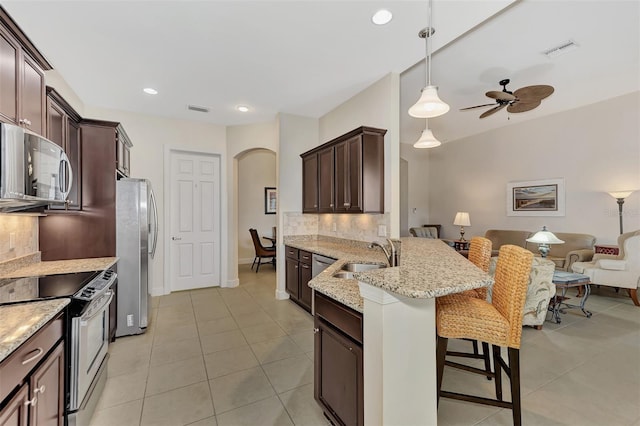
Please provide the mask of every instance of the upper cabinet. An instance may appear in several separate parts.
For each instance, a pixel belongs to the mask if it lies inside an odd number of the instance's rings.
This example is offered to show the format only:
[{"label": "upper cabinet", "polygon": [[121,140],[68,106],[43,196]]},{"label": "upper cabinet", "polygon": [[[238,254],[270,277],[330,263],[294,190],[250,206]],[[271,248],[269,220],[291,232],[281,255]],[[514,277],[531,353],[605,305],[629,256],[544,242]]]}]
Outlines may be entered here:
[{"label": "upper cabinet", "polygon": [[384,136],[387,130],[368,127],[360,127],[311,150],[301,154],[303,162],[303,213],[384,213]]},{"label": "upper cabinet", "polygon": [[[81,117],[77,113],[53,88],[47,87],[46,119],[47,127],[47,132],[46,137],[63,148],[69,159],[73,175],[72,185],[67,200],[66,207],[75,210],[80,209],[82,204],[81,195],[82,178],[81,163],[81,151],[80,124]],[[54,209],[59,208],[65,208],[52,205],[50,208]]]},{"label": "upper cabinet", "polygon": [[44,136],[46,132],[45,95],[45,82],[43,70],[51,69],[50,65],[31,43],[4,10],[0,8],[0,120],[22,126],[31,131]]},{"label": "upper cabinet", "polygon": [[125,177],[130,177],[130,148],[133,146],[130,140],[121,125],[116,130],[116,142],[117,147],[116,158],[116,168],[119,173],[120,174]]}]

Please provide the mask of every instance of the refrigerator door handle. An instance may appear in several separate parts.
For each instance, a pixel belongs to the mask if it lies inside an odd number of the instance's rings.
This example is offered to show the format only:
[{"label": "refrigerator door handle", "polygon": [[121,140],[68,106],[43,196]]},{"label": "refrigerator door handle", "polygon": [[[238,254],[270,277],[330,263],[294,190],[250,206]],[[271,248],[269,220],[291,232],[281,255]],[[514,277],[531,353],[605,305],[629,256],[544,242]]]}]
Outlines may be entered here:
[{"label": "refrigerator door handle", "polygon": [[150,198],[152,206],[153,218],[153,225],[150,230],[150,234],[153,240],[151,247],[150,255],[153,260],[155,253],[157,244],[158,230],[158,217],[156,200],[155,195],[152,189],[150,189]]}]

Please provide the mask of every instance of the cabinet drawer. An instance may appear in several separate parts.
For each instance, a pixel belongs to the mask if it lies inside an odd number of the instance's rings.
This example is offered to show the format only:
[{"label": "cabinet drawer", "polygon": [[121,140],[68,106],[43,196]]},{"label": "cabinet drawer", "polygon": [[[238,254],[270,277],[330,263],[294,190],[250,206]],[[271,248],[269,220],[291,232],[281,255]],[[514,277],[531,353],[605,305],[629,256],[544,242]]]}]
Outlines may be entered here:
[{"label": "cabinet drawer", "polygon": [[63,317],[59,316],[41,329],[23,344],[0,365],[0,402],[17,386],[18,386],[35,366],[46,357],[46,355],[62,337],[64,328]]},{"label": "cabinet drawer", "polygon": [[299,253],[299,249],[288,246],[285,246],[286,257],[291,259],[298,260]]},{"label": "cabinet drawer", "polygon": [[363,329],[362,314],[347,307],[320,293],[315,292],[315,315],[321,318],[343,332],[356,341],[363,344]]},{"label": "cabinet drawer", "polygon": [[311,265],[312,261],[312,253],[307,251],[299,250],[298,257],[299,261],[306,264]]}]

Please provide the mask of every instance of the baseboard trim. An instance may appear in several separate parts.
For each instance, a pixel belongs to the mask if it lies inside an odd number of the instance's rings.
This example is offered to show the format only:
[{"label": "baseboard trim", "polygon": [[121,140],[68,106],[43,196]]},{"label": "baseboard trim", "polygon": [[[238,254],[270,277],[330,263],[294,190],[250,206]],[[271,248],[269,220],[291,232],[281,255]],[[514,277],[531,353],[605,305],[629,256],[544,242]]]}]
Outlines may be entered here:
[{"label": "baseboard trim", "polygon": [[285,300],[290,298],[289,294],[285,291],[283,291],[276,289],[275,291],[275,295],[276,299],[281,300]]},{"label": "baseboard trim", "polygon": [[226,284],[220,287],[225,288],[234,288],[239,286],[239,279],[237,278],[235,279],[227,280]]}]

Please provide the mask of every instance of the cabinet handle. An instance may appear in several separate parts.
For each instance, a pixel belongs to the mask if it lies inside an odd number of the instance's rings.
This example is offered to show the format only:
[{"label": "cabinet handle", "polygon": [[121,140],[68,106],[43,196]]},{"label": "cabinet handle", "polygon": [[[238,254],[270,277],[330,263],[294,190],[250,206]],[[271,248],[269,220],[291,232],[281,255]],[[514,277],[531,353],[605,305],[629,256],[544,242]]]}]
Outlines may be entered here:
[{"label": "cabinet handle", "polygon": [[353,351],[353,347],[349,347],[349,351]]},{"label": "cabinet handle", "polygon": [[298,269],[298,265],[295,265],[295,269]]},{"label": "cabinet handle", "polygon": [[37,403],[37,397],[34,396],[31,400],[28,400],[24,402],[25,407],[26,406],[30,405],[35,406]]},{"label": "cabinet handle", "polygon": [[330,207],[334,207],[334,204],[332,203],[331,202]]},{"label": "cabinet handle", "polygon": [[346,208],[350,207],[350,203],[344,203],[344,207],[348,207]]},{"label": "cabinet handle", "polygon": [[309,269],[309,266],[305,264],[302,264],[302,267],[305,269]]},{"label": "cabinet handle", "polygon": [[320,331],[319,328],[314,328],[313,331],[314,334],[316,334]]},{"label": "cabinet handle", "polygon": [[31,124],[32,124],[30,120],[26,119],[25,118],[25,122],[27,126],[31,126]]},{"label": "cabinet handle", "polygon": [[39,392],[40,393],[44,393],[46,388],[44,384],[42,385],[38,388],[37,387],[34,391],[34,395],[35,394]]},{"label": "cabinet handle", "polygon": [[316,204],[314,204],[314,208],[317,208],[319,206]]},{"label": "cabinet handle", "polygon": [[42,355],[44,351],[43,350],[41,347],[39,347],[30,352],[31,353],[36,352],[36,354],[22,361],[22,365],[25,365],[33,361]]}]

